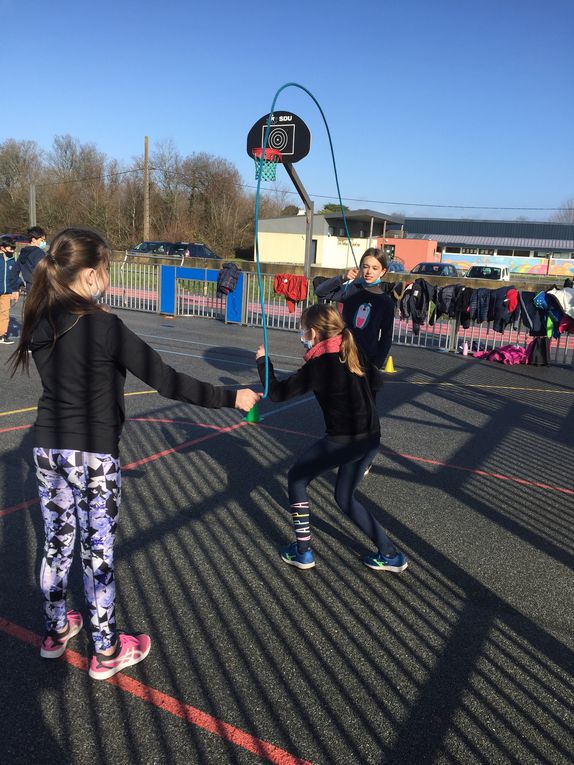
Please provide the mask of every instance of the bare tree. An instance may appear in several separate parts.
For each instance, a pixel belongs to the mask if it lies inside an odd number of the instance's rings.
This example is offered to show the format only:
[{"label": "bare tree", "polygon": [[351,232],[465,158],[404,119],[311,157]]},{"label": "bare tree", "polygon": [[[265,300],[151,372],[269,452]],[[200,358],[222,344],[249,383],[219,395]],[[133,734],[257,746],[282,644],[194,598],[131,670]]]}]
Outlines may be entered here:
[{"label": "bare tree", "polygon": [[574,198],[562,202],[562,209],[556,213],[552,216],[551,220],[557,222],[574,224]]},{"label": "bare tree", "polygon": [[42,155],[36,143],[32,141],[18,141],[9,139],[0,145],[0,226],[4,231],[22,229],[27,225],[28,217],[28,210],[29,188],[31,182],[35,181],[40,172]]}]

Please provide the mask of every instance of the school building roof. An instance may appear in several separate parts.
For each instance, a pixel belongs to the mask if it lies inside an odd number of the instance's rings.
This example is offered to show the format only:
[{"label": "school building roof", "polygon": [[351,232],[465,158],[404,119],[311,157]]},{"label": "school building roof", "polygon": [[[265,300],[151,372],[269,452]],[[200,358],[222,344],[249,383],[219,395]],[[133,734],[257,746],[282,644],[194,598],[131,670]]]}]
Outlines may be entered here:
[{"label": "school building roof", "polygon": [[407,239],[436,240],[440,245],[463,246],[472,246],[486,248],[535,250],[562,251],[574,251],[574,239],[548,239],[496,236],[485,236],[454,234],[431,233],[425,234],[408,232]]}]

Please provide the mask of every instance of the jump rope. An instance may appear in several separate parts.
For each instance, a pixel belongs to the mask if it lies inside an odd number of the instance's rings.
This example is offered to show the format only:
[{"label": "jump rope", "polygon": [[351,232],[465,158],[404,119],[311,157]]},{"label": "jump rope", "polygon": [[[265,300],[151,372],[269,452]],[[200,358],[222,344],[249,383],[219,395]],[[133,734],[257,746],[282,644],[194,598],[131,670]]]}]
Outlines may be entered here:
[{"label": "jump rope", "polygon": [[[312,93],[304,86],[295,82],[288,82],[281,86],[274,95],[264,134],[260,163],[264,161],[271,124],[271,120],[279,94],[284,90],[290,87],[295,87],[305,92],[315,103],[323,119],[329,142],[339,203],[342,215],[346,235],[356,268],[358,266],[350,236],[341,196],[334,151],[330,130],[324,113],[318,101]],[[262,172],[257,172],[257,185],[255,199],[255,222],[254,226],[255,256],[263,330],[263,342],[265,353],[265,382],[262,399],[268,397],[269,377],[269,353],[267,325],[264,294],[260,264],[258,232],[259,226],[260,190]]]}]

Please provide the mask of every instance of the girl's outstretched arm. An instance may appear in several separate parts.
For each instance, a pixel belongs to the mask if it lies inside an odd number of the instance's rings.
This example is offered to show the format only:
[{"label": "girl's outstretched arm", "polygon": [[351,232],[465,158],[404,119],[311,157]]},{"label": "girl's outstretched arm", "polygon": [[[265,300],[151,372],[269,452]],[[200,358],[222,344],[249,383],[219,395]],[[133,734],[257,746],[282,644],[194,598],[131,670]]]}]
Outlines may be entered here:
[{"label": "girl's outstretched arm", "polygon": [[[310,372],[308,362],[296,372],[283,380],[277,380],[271,360],[269,359],[268,367],[269,375],[269,383],[268,394],[271,401],[276,402],[281,402],[304,394],[312,389]],[[258,372],[263,385],[265,383],[265,355],[263,346],[260,346],[256,353]]]},{"label": "girl's outstretched arm", "polygon": [[111,355],[119,364],[167,398],[178,400],[208,408],[218,408],[222,407],[237,408],[247,411],[259,400],[260,395],[250,389],[234,390],[204,382],[184,373],[179,372],[164,362],[160,355],[131,330],[116,316],[111,315],[112,322],[107,334],[107,341]]}]

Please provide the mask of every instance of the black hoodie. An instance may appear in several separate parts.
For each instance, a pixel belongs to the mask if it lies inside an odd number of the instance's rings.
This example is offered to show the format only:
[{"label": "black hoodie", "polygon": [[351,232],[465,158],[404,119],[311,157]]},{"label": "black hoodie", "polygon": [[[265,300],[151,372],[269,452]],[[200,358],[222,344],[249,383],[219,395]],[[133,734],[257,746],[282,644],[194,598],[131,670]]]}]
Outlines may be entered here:
[{"label": "black hoodie", "polygon": [[33,280],[33,272],[37,264],[45,255],[45,250],[37,246],[30,245],[22,248],[18,260],[20,266],[22,278],[24,279],[26,286],[26,290],[29,291]]}]

